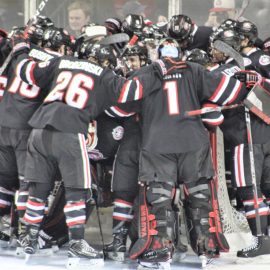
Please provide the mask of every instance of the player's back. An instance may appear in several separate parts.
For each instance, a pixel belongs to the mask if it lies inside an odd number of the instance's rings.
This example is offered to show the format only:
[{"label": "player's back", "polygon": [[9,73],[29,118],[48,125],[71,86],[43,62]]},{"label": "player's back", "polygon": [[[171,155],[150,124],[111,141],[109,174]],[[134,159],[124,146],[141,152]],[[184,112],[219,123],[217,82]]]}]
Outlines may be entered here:
[{"label": "player's back", "polygon": [[143,148],[149,151],[161,153],[181,153],[198,149],[204,144],[209,143],[208,136],[200,117],[191,117],[189,118],[184,115],[186,111],[194,110],[200,108],[203,97],[202,88],[198,83],[200,71],[198,69],[198,65],[188,64],[188,68],[177,70],[164,77],[163,87],[162,91],[155,92],[148,97],[143,102],[143,107],[142,111],[143,121]]},{"label": "player's back", "polygon": [[[35,111],[40,105],[47,94],[48,93],[47,89],[42,89],[35,85],[31,85],[24,82],[16,75],[14,69],[14,67],[11,63],[7,71],[7,82],[3,97],[0,106],[0,125],[5,126],[10,128],[21,129],[29,129],[28,121]],[[31,44],[31,49],[29,53],[30,57],[37,61],[49,61],[56,57],[59,57],[60,55],[54,52],[46,50]]]}]

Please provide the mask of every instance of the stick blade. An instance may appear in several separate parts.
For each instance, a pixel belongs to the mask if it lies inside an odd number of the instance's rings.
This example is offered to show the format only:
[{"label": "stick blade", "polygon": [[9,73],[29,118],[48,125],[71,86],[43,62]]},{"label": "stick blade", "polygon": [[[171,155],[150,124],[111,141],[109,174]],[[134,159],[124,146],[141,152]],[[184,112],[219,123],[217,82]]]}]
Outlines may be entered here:
[{"label": "stick blade", "polygon": [[105,45],[107,45],[119,43],[128,42],[130,40],[129,36],[125,33],[119,33],[117,34],[111,35],[104,38],[100,41],[100,44]]},{"label": "stick blade", "polygon": [[244,70],[245,69],[244,60],[241,54],[235,50],[230,46],[224,42],[220,40],[216,40],[213,45],[215,46],[213,47],[220,51],[234,59],[242,70]]}]

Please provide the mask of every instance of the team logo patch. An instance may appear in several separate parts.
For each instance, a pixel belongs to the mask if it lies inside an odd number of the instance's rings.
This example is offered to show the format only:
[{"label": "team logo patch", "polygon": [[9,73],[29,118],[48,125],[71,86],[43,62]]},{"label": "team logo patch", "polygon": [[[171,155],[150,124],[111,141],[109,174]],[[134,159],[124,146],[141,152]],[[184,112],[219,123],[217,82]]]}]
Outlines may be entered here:
[{"label": "team logo patch", "polygon": [[124,128],[121,126],[117,126],[117,127],[113,129],[112,134],[114,140],[118,140],[117,141],[122,139],[123,137],[124,132]]},{"label": "team logo patch", "polygon": [[248,66],[252,64],[252,61],[248,58],[243,58],[244,62],[244,66]]},{"label": "team logo patch", "polygon": [[270,63],[270,56],[266,55],[262,55],[259,60],[259,63],[264,66],[267,65],[269,65]]}]

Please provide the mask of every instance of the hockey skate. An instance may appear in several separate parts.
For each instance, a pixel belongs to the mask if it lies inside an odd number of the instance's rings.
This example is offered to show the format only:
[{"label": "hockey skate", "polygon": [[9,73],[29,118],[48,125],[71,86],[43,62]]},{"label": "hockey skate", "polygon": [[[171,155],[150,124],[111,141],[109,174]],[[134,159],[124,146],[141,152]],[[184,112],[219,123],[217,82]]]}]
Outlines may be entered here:
[{"label": "hockey skate", "polygon": [[256,258],[260,258],[261,260],[263,257],[263,262],[266,263],[266,260],[270,262],[270,237],[268,236],[260,235],[262,236],[253,236],[253,243],[248,247],[241,250],[237,252],[237,257],[242,258],[237,261],[242,263],[245,261],[249,262]]},{"label": "hockey skate", "polygon": [[153,250],[149,250],[143,253],[138,259],[138,265],[139,263],[138,269],[163,269],[170,270],[171,258],[171,252],[168,247],[164,247],[159,249]]},{"label": "hockey skate", "polygon": [[96,250],[87,243],[84,239],[79,239],[81,240],[70,240],[69,244],[68,257],[67,268],[70,269],[89,269],[89,266],[94,265],[103,266],[104,264],[104,258],[103,253]]},{"label": "hockey skate", "polygon": [[9,235],[8,235],[5,233],[1,231],[0,232],[0,248],[7,248],[9,244],[10,239]]},{"label": "hockey skate", "polygon": [[117,233],[112,236],[114,237],[112,242],[104,247],[104,252],[105,258],[120,262],[124,262],[125,261],[126,245],[127,235],[127,231],[128,230],[124,229]]}]

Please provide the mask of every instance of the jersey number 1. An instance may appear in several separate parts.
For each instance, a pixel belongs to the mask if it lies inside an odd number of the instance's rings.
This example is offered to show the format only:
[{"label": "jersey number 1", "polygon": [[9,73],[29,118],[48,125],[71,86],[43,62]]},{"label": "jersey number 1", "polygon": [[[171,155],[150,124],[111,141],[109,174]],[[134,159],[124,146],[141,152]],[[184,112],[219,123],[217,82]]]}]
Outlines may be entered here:
[{"label": "jersey number 1", "polygon": [[180,113],[180,108],[178,96],[178,91],[177,82],[175,81],[168,81],[164,84],[164,88],[163,88],[166,92],[167,93],[168,109],[169,115],[179,115]]}]

